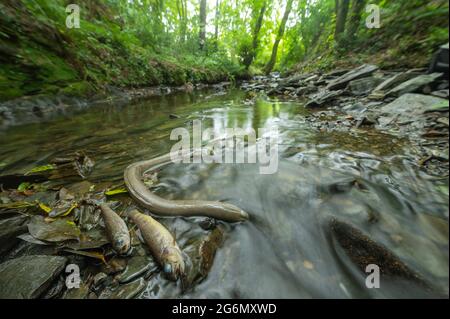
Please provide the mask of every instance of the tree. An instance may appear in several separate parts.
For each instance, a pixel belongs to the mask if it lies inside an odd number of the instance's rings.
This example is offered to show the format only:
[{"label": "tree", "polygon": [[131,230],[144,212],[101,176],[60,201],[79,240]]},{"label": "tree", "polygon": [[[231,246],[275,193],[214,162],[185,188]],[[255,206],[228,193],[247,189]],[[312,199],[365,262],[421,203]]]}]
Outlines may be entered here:
[{"label": "tree", "polygon": [[206,42],[206,28],[207,8],[207,1],[205,0],[200,0],[200,19],[199,23],[200,27],[199,39],[200,47],[201,50],[204,50]]},{"label": "tree", "polygon": [[255,25],[253,31],[252,52],[251,58],[247,67],[248,68],[256,57],[257,51],[259,44],[259,35],[262,25],[264,17],[267,7],[267,3],[268,2],[264,1],[261,8]]},{"label": "tree", "polygon": [[336,13],[337,11],[336,18],[335,34],[334,37],[336,42],[339,42],[341,36],[345,29],[349,7],[350,0],[336,0]]},{"label": "tree", "polygon": [[177,0],[176,3],[177,10],[178,12],[178,16],[180,28],[180,42],[183,43],[186,41],[187,25],[187,5],[186,0]]},{"label": "tree", "polygon": [[259,37],[260,31],[262,27],[263,22],[265,13],[267,8],[267,0],[261,1],[253,1],[252,6],[252,15],[251,24],[252,34],[250,39],[243,39],[239,49],[240,54],[242,58],[242,61],[247,70],[253,62],[256,57],[257,52],[259,45]]},{"label": "tree", "polygon": [[285,30],[286,24],[290,14],[291,10],[292,10],[293,0],[288,0],[284,14],[277,34],[275,42],[273,46],[271,58],[269,62],[267,64],[265,68],[265,73],[268,74],[272,71],[276,63],[278,50],[279,45],[283,37]]},{"label": "tree", "polygon": [[216,4],[215,21],[215,42],[216,50],[218,49],[219,33],[219,29],[220,11],[220,0],[216,0]]},{"label": "tree", "polygon": [[365,6],[366,2],[366,0],[352,0],[352,6],[350,14],[350,18],[348,24],[346,33],[349,41],[353,41],[355,39],[361,20],[362,12]]}]

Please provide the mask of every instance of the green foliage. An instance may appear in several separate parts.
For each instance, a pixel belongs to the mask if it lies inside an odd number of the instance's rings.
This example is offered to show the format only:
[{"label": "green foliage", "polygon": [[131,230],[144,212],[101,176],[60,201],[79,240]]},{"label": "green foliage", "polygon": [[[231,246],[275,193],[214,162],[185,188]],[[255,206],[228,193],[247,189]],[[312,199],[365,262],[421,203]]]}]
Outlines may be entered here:
[{"label": "green foliage", "polygon": [[[250,74],[260,74],[270,58],[287,0],[244,0],[240,1],[218,0],[219,7],[215,8],[216,1],[208,1],[207,38],[204,50],[199,49],[199,0],[133,0],[77,1],[81,8],[81,29],[68,29],[65,24],[67,14],[65,10],[68,0],[4,0],[0,4],[0,100],[40,93],[61,93],[73,95],[86,95],[102,89],[106,85],[121,87],[141,87],[164,84],[179,85],[189,82],[214,82],[246,77]],[[336,23],[336,0],[294,0],[284,35],[280,43],[275,68],[282,71],[293,69],[326,69],[370,61],[385,66],[420,66],[426,64],[431,54],[439,45],[448,42],[448,2],[444,0],[374,0],[369,3],[380,5],[382,29],[369,29],[365,27],[366,10],[352,10],[356,0],[351,0],[347,29],[339,38],[339,44],[334,38]],[[260,21],[262,7],[264,13]]]}]

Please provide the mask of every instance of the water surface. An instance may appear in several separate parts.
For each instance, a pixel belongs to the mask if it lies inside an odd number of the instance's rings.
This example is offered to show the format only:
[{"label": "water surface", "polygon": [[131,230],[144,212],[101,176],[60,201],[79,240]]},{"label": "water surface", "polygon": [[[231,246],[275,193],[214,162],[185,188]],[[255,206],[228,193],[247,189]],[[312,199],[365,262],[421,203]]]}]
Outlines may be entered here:
[{"label": "water surface", "polygon": [[[220,200],[233,203],[250,213],[251,221],[237,225],[224,225],[225,241],[217,253],[211,270],[206,279],[183,293],[179,284],[170,283],[158,274],[150,279],[142,298],[192,297],[209,298],[307,298],[432,297],[448,295],[448,177],[430,176],[419,168],[406,140],[370,129],[353,130],[320,130],[311,125],[312,111],[305,109],[300,101],[273,100],[262,97],[252,102],[247,100],[244,92],[236,90],[227,93],[207,91],[158,97],[124,106],[97,106],[76,114],[61,115],[48,122],[14,127],[0,134],[0,174],[23,173],[36,166],[46,164],[56,157],[63,157],[75,151],[84,151],[97,163],[87,180],[95,185],[121,184],[124,168],[133,162],[166,154],[174,143],[169,137],[172,129],[179,127],[191,128],[192,120],[201,119],[204,127],[211,127],[220,134],[226,127],[255,128],[270,128],[278,125],[280,163],[275,175],[259,175],[259,164],[191,164],[169,165],[158,174],[157,192],[166,198]],[[342,247],[330,227],[331,220],[348,223],[391,251],[427,283],[427,287],[401,278],[382,278],[380,289],[368,289],[365,285],[366,274],[361,271]],[[202,218],[186,219],[159,219],[173,232],[184,251],[189,251],[192,239],[205,232],[198,226]],[[80,178],[67,178],[56,182],[65,186],[78,182]],[[171,119],[169,114],[177,114],[179,118]]]}]

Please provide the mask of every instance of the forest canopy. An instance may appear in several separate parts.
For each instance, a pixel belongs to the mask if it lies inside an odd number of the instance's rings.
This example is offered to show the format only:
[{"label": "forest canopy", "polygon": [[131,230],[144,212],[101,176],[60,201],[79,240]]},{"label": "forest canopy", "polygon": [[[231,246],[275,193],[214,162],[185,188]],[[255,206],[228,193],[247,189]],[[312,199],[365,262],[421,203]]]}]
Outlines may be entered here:
[{"label": "forest canopy", "polygon": [[[269,73],[275,70],[284,72],[301,69],[329,69],[341,65],[351,65],[371,60],[383,66],[409,67],[425,65],[434,50],[448,41],[448,2],[444,0],[427,1],[423,0],[242,0],[109,0],[103,1],[81,0],[76,2],[80,9],[80,28],[68,29],[66,25],[68,1],[20,0],[7,0],[0,4],[2,15],[0,19],[0,46],[2,67],[0,77],[1,99],[42,92],[54,93],[63,88],[66,93],[85,93],[108,84],[118,86],[148,86],[160,84],[179,85],[189,82],[214,82],[246,77],[251,75]],[[380,13],[380,28],[368,28],[365,21],[371,13],[367,9],[367,4],[376,5]]]}]

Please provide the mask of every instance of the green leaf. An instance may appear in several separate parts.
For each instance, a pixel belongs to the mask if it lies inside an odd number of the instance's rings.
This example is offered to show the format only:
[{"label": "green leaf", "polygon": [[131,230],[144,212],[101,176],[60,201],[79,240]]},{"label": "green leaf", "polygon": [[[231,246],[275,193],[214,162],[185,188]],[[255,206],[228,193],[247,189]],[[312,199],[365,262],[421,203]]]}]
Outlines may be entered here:
[{"label": "green leaf", "polygon": [[125,188],[116,188],[118,189],[113,189],[105,192],[105,195],[110,196],[112,196],[120,194],[128,193],[128,190]]},{"label": "green leaf", "polygon": [[30,188],[31,186],[32,185],[28,182],[23,182],[18,186],[17,190],[21,192],[23,192]]},{"label": "green leaf", "polygon": [[49,213],[50,213],[52,209],[46,205],[42,203],[39,203],[38,205],[40,209],[41,209],[48,214]]},{"label": "green leaf", "polygon": [[51,164],[47,164],[49,165],[39,166],[32,169],[26,173],[24,174],[27,175],[35,173],[43,172],[56,169],[56,166]]}]

